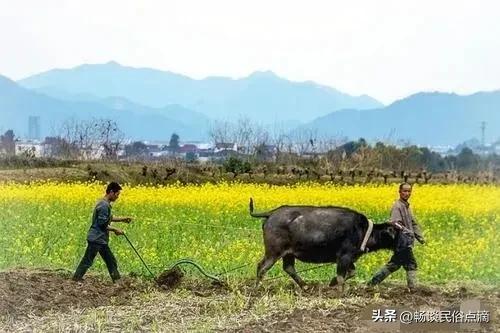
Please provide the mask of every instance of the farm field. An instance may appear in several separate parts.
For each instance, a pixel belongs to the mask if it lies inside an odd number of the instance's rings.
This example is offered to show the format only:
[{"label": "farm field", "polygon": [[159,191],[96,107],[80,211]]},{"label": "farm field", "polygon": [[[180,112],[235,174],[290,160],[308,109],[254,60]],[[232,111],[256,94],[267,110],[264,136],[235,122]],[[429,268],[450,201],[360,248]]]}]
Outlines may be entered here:
[{"label": "farm field", "polygon": [[[269,210],[283,204],[334,205],[347,207],[360,211],[376,222],[384,222],[388,217],[390,208],[397,196],[397,185],[344,186],[312,183],[289,186],[277,186],[231,183],[196,185],[147,186],[124,187],[120,199],[114,204],[113,215],[135,217],[130,225],[120,225],[156,275],[180,258],[191,258],[203,266],[208,272],[222,276],[228,283],[230,291],[218,289],[203,278],[196,269],[186,268],[181,284],[173,290],[156,290],[143,266],[123,237],[111,235],[110,245],[117,258],[120,271],[126,277],[120,286],[110,284],[102,259],[97,259],[83,285],[74,286],[69,278],[85,250],[85,238],[94,204],[103,194],[104,185],[93,183],[58,183],[49,181],[26,184],[0,184],[0,262],[1,328],[8,330],[38,327],[55,330],[73,327],[77,330],[186,331],[229,330],[256,331],[270,329],[294,331],[283,322],[296,322],[296,328],[309,317],[319,331],[330,329],[329,322],[350,331],[348,322],[360,317],[360,309],[368,304],[403,304],[419,306],[425,301],[432,306],[447,306],[465,299],[478,298],[498,309],[500,271],[499,231],[500,227],[500,187],[487,185],[415,185],[410,203],[428,242],[424,245],[415,244],[415,253],[419,266],[418,278],[422,285],[415,295],[405,293],[405,272],[401,270],[390,276],[375,292],[364,291],[363,285],[390,256],[390,251],[381,251],[363,256],[357,263],[357,276],[349,281],[347,294],[340,298],[326,286],[334,273],[334,265],[297,264],[298,273],[313,285],[310,293],[300,292],[282,270],[281,263],[276,264],[265,278],[251,310],[246,305],[256,266],[263,253],[261,221],[248,215],[248,203],[250,196],[254,199],[257,211]],[[95,290],[96,285],[110,292],[101,294]],[[25,290],[24,297],[16,298],[21,289]],[[160,312],[161,303],[167,308]],[[340,310],[339,316],[330,315]],[[51,290],[59,296],[54,299]]]}]

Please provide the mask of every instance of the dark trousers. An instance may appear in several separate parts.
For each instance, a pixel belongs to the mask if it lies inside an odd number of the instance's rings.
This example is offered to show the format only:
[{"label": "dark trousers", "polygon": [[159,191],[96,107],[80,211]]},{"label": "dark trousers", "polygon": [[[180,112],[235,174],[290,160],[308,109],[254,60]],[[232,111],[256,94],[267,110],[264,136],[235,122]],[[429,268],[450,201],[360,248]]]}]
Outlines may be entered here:
[{"label": "dark trousers", "polygon": [[394,272],[398,270],[401,266],[407,271],[413,271],[417,270],[417,263],[415,258],[411,247],[407,247],[402,249],[397,249],[386,266],[390,270],[388,271]]},{"label": "dark trousers", "polygon": [[88,242],[88,245],[84,255],[73,276],[73,280],[81,280],[86,272],[92,265],[97,253],[99,253],[103,259],[107,267],[109,273],[113,281],[120,279],[120,275],[118,271],[117,261],[108,245],[109,244],[101,244],[90,242]]}]

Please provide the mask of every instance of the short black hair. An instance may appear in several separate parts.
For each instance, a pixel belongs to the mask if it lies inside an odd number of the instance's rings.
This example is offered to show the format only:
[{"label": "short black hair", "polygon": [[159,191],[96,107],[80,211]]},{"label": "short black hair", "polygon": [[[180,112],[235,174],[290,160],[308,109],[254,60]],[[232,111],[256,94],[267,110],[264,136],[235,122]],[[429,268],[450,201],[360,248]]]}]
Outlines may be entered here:
[{"label": "short black hair", "polygon": [[411,187],[409,188],[412,188],[412,185],[410,183],[404,182],[400,184],[399,187],[399,191],[401,191],[403,187],[403,186],[407,185]]},{"label": "short black hair", "polygon": [[106,190],[106,194],[109,194],[111,192],[115,192],[115,193],[123,189],[122,188],[117,182],[110,182],[107,186]]}]

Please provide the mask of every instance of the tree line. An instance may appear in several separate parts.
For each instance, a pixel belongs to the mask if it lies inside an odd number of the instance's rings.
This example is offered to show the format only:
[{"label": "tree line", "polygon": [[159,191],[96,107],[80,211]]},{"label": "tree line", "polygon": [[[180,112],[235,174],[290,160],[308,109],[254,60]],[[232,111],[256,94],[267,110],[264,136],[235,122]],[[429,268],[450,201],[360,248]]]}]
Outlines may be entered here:
[{"label": "tree line", "polygon": [[[248,170],[249,166],[271,161],[277,165],[313,165],[321,169],[347,173],[359,170],[375,173],[398,173],[411,170],[424,173],[431,172],[445,172],[450,170],[469,171],[497,171],[500,167],[500,157],[494,153],[484,156],[476,154],[468,147],[463,147],[458,154],[443,156],[427,148],[414,145],[408,145],[401,147],[381,142],[370,144],[364,139],[350,141],[340,138],[320,138],[316,131],[307,129],[290,132],[282,126],[265,127],[252,122],[246,118],[241,118],[235,123],[221,121],[212,123],[208,136],[213,144],[220,143],[235,143],[240,149],[232,155],[232,164],[236,170]],[[96,151],[100,152],[99,156],[104,159],[116,159],[118,150],[123,145],[125,136],[115,121],[108,119],[81,120],[71,119],[64,122],[57,130],[58,134],[45,139],[48,149],[47,156],[63,159],[83,160],[92,158]],[[7,157],[15,154],[15,136],[13,130],[7,130],[0,138],[0,153]],[[147,147],[143,142],[138,141],[125,145],[126,156],[136,156],[146,155]],[[175,151],[180,148],[180,136],[174,133],[170,138],[168,148]],[[29,152],[25,152],[26,157],[32,157]]]}]

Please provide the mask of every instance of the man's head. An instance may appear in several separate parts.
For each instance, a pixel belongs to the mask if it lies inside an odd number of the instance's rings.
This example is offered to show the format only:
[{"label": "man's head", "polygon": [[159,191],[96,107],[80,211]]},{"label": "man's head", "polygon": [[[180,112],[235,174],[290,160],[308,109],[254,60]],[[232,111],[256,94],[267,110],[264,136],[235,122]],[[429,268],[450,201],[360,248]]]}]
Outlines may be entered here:
[{"label": "man's head", "polygon": [[401,183],[399,187],[399,191],[400,199],[404,201],[406,201],[410,198],[412,190],[412,186],[408,183]]},{"label": "man's head", "polygon": [[112,182],[110,183],[109,183],[106,189],[106,195],[109,200],[109,201],[113,202],[117,200],[120,194],[120,192],[122,189],[122,187],[116,182]]}]

